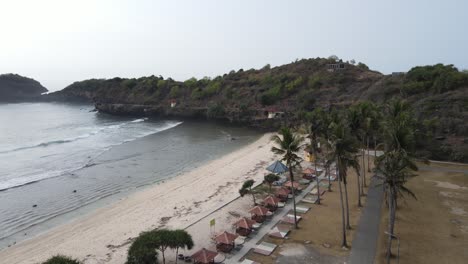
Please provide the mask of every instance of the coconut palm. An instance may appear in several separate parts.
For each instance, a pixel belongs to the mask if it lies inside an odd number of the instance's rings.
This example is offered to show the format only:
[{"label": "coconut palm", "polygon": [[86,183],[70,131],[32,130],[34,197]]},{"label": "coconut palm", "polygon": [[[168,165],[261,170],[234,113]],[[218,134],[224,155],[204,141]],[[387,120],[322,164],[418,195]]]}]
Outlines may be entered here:
[{"label": "coconut palm", "polygon": [[[355,136],[358,141],[362,136],[363,132],[361,125],[361,117],[359,107],[355,105],[356,106],[351,106],[347,111],[347,117],[348,125],[350,129],[350,133]],[[357,177],[358,201],[358,206],[362,208],[361,197],[363,194],[364,196],[364,188],[363,190],[364,185],[360,182],[361,175],[360,171],[357,171]]]},{"label": "coconut palm", "polygon": [[[356,154],[358,150],[357,144],[355,138],[350,135],[349,128],[341,121],[339,121],[332,126],[332,133],[331,137],[332,145],[332,151],[330,154],[330,159],[336,159],[336,168],[339,181],[340,200],[342,211],[342,247],[347,247],[346,232],[346,227],[350,229],[349,216],[349,208],[347,196],[347,171],[348,167],[359,168],[359,164],[356,158]],[[343,182],[345,191],[345,200],[343,201],[341,182]],[[345,202],[346,204],[346,215],[345,212]]]},{"label": "coconut palm", "polygon": [[394,229],[396,210],[398,206],[398,198],[404,194],[408,194],[415,198],[415,194],[410,191],[405,185],[409,177],[413,175],[412,172],[418,169],[412,159],[412,152],[415,140],[415,121],[410,106],[407,102],[398,99],[390,101],[386,106],[383,112],[384,116],[382,124],[384,150],[384,154],[376,159],[376,177],[381,179],[385,194],[389,213],[389,225],[388,230],[389,238],[387,246],[387,263],[390,263],[391,251],[391,246]]},{"label": "coconut palm", "polygon": [[239,189],[239,193],[241,196],[242,197],[245,195],[250,193],[252,196],[254,204],[254,206],[257,205],[255,195],[252,189],[252,187],[255,182],[254,180],[250,179],[251,180],[246,180],[243,184],[240,190]]},{"label": "coconut palm", "polygon": [[319,154],[321,151],[319,138],[323,133],[324,128],[322,120],[323,112],[321,108],[316,108],[311,114],[308,121],[309,123],[309,133],[308,137],[310,141],[307,147],[308,151],[314,155],[314,162],[317,193],[317,204],[320,204],[320,199],[321,201],[320,195],[319,176],[317,172],[317,163]]},{"label": "coconut palm", "polygon": [[394,234],[395,219],[397,203],[397,197],[407,194],[415,198],[416,198],[415,194],[410,190],[404,186],[408,178],[414,175],[412,172],[415,168],[411,160],[404,151],[392,150],[378,158],[376,169],[376,177],[382,180],[389,212],[389,225],[387,231],[389,235],[387,246],[387,252],[386,256],[388,264],[391,256],[391,250],[392,238]]},{"label": "coconut palm", "polygon": [[[302,160],[297,154],[302,146],[301,145],[304,140],[305,139],[295,134],[288,128],[283,128],[279,130],[279,135],[272,136],[272,140],[278,145],[271,148],[272,152],[279,155],[283,156],[282,160],[285,161],[288,167],[292,186],[294,186],[294,181],[293,168],[300,166],[300,163]],[[298,228],[297,221],[297,217],[295,195],[295,191],[293,187],[293,206],[295,226],[296,230]]]},{"label": "coconut palm", "polygon": [[178,229],[172,231],[173,235],[173,239],[170,246],[171,248],[176,250],[176,259],[175,263],[177,264],[178,258],[178,253],[180,248],[189,250],[193,248],[194,244],[193,239],[192,241],[192,236],[184,230]]}]

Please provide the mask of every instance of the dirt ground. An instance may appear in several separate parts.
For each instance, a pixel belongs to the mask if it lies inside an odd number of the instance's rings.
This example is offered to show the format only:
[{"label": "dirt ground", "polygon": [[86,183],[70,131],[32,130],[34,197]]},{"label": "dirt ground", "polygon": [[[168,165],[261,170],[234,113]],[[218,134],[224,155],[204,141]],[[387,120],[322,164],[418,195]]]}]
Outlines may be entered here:
[{"label": "dirt ground", "polygon": [[[400,264],[437,263],[446,263],[455,264],[468,263],[468,165],[431,163],[429,167],[419,172],[417,176],[409,180],[407,187],[416,194],[418,200],[408,197],[400,202],[396,217],[395,233],[400,239]],[[388,225],[388,211],[384,204],[382,211],[383,217],[380,228],[381,229],[376,260],[376,264],[385,263],[386,237],[384,233]],[[444,172],[438,168],[448,168],[452,170],[461,170],[465,172]],[[396,256],[398,247],[395,239],[392,246],[392,251]],[[396,257],[391,263],[397,263]]]},{"label": "dirt ground", "polygon": [[[247,258],[264,264],[273,263],[345,263],[349,254],[349,249],[341,249],[341,210],[339,198],[338,182],[332,182],[332,192],[326,192],[323,196],[320,205],[303,204],[301,203],[297,204],[311,207],[310,211],[302,215],[303,219],[299,223],[299,230],[295,230],[291,225],[292,230],[287,239],[281,239],[265,237],[264,241],[270,242],[278,245],[278,248],[273,252],[271,256],[264,256],[251,252],[247,256]],[[353,170],[349,170],[348,175],[348,194],[350,210],[350,222],[352,229],[347,231],[347,237],[348,245],[352,248],[352,242],[358,223],[362,208],[357,206],[357,181],[356,174]],[[363,206],[366,202],[366,197],[361,197]],[[366,174],[367,184],[370,180],[369,175]]]}]

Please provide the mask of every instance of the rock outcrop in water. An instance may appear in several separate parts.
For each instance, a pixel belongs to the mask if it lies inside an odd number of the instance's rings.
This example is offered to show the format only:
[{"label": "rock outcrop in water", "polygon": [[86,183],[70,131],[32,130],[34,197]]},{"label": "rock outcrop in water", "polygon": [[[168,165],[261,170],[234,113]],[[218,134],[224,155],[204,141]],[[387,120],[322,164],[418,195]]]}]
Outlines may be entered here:
[{"label": "rock outcrop in water", "polygon": [[25,77],[15,74],[0,74],[0,102],[14,102],[31,101],[38,100],[40,95],[48,91],[45,87],[44,87],[37,81],[33,79]]},{"label": "rock outcrop in water", "polygon": [[99,111],[118,115],[152,116],[221,119],[269,128],[275,128],[285,121],[289,124],[297,122],[302,113],[312,110],[318,106],[326,108],[333,107],[345,107],[362,100],[368,100],[380,104],[394,97],[403,97],[412,104],[418,119],[428,132],[433,134],[434,142],[430,144],[433,159],[468,161],[467,137],[468,131],[468,73],[459,71],[452,65],[439,64],[431,66],[415,67],[407,73],[397,73],[386,75],[371,70],[363,64],[354,65],[329,59],[318,58],[298,60],[292,63],[272,68],[268,65],[259,70],[255,69],[232,71],[216,78],[190,79],[182,82],[167,78],[152,76],[135,79],[114,78],[110,79],[93,79],[74,83],[61,91],[44,96],[49,100],[82,101],[93,101]]}]

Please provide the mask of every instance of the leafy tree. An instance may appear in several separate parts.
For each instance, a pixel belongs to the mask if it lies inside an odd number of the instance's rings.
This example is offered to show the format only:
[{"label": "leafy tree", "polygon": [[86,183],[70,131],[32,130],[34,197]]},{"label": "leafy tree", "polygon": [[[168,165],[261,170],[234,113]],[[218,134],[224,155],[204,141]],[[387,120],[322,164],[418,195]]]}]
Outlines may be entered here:
[{"label": "leafy tree", "polygon": [[225,110],[223,106],[224,105],[218,104],[213,104],[209,106],[207,110],[207,116],[208,118],[212,118],[216,119],[219,118],[223,118],[225,115]]},{"label": "leafy tree", "polygon": [[360,61],[357,65],[357,67],[365,70],[369,70],[369,67],[365,64],[361,62]]},{"label": "leafy tree", "polygon": [[61,255],[57,255],[50,258],[41,264],[79,264],[81,263],[77,260],[66,256]]},{"label": "leafy tree", "polygon": [[250,193],[251,194],[253,199],[254,205],[257,205],[255,195],[253,189],[252,191],[252,187],[255,182],[254,180],[250,179],[251,180],[246,180],[243,184],[241,188],[240,190],[239,188],[239,193],[241,196],[242,197],[245,195]]},{"label": "leafy tree", "polygon": [[[297,155],[301,147],[301,145],[304,140],[303,138],[299,136],[294,134],[289,128],[283,128],[279,130],[279,135],[272,136],[272,140],[276,143],[276,146],[272,147],[272,152],[279,155],[283,156],[282,160],[285,161],[289,169],[290,179],[293,187],[294,186],[294,181],[293,168],[300,166],[300,162],[303,160]],[[296,191],[292,187],[293,191],[293,206],[295,226],[296,230],[298,228],[296,207],[295,194]]]},{"label": "leafy tree", "polygon": [[126,264],[153,264],[157,262],[157,254],[156,249],[159,244],[159,240],[156,235],[154,230],[147,232],[142,232],[131,245],[128,251],[127,260]]},{"label": "leafy tree", "polygon": [[269,189],[271,193],[272,185],[272,184],[280,179],[279,175],[273,174],[272,173],[267,175],[264,178],[265,182],[269,185]]}]

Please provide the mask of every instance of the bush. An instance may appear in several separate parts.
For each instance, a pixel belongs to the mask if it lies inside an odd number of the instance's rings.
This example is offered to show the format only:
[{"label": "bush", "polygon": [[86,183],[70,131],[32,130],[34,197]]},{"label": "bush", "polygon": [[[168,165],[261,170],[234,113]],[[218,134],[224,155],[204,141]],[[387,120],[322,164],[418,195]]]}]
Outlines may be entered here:
[{"label": "bush", "polygon": [[58,256],[54,256],[41,264],[79,264],[81,263],[77,260],[69,257],[61,255],[56,255]]},{"label": "bush", "polygon": [[357,67],[365,70],[369,70],[369,67],[365,64],[361,62],[360,61],[357,65]]},{"label": "bush", "polygon": [[223,118],[225,115],[225,111],[224,107],[220,104],[209,105],[207,112],[207,117],[210,118]]}]

